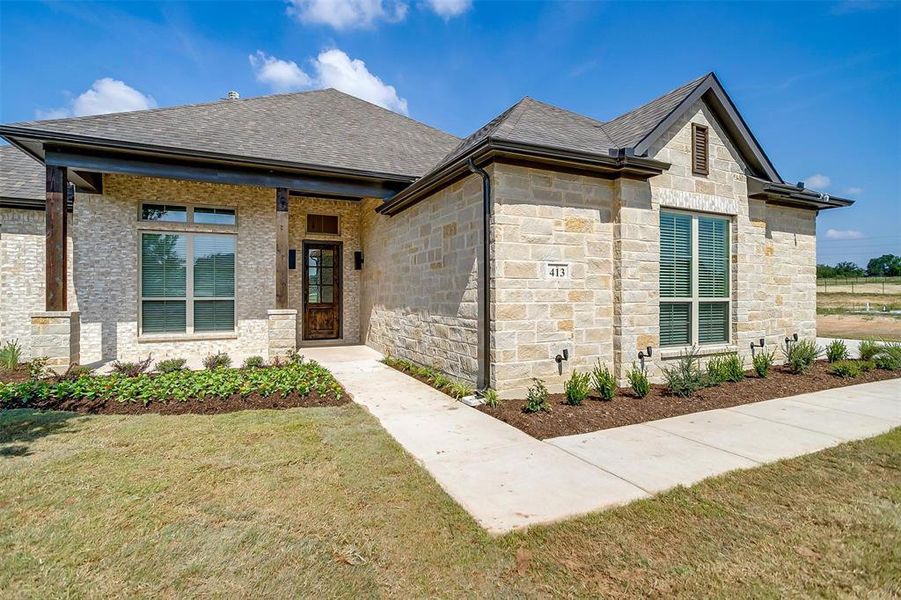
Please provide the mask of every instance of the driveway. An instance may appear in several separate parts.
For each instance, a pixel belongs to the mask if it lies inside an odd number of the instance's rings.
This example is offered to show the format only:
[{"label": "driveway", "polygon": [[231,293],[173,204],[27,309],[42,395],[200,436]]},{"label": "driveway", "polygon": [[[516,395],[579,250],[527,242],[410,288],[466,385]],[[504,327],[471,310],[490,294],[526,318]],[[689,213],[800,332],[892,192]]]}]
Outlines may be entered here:
[{"label": "driveway", "polygon": [[481,526],[492,533],[503,533],[535,524],[550,522],[631,502],[679,485],[689,485],[707,477],[817,451],[849,440],[870,437],[901,425],[901,403],[898,379],[841,388],[725,409],[720,409],[596,432],[541,441],[490,416],[462,404],[412,378],[380,363],[381,354],[365,346],[304,349],[302,353],[329,368],[359,403],[366,407],[383,426]]}]

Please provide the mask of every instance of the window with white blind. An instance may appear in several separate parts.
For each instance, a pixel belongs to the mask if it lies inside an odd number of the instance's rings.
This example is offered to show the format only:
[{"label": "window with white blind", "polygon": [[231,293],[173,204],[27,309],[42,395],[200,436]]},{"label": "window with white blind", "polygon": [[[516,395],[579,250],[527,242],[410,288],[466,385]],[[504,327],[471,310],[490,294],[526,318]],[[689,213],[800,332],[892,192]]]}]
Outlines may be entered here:
[{"label": "window with white blind", "polygon": [[663,211],[660,217],[660,346],[682,346],[729,343],[731,330],[731,312],[729,219],[689,213]]},{"label": "window with white blind", "polygon": [[190,334],[196,332],[210,332],[233,331],[235,326],[235,236],[230,234],[149,232],[142,232],[141,237],[141,333],[146,334]]}]

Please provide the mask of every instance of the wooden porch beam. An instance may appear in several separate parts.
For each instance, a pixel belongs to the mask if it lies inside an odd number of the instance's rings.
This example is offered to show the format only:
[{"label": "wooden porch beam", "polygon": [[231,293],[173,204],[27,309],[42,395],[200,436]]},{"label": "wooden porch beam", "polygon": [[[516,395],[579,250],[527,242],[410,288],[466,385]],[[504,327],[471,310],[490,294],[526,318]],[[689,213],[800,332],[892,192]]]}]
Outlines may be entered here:
[{"label": "wooden porch beam", "polygon": [[289,190],[285,188],[276,188],[276,309],[288,309],[288,252],[289,238],[288,215],[288,206]]},{"label": "wooden porch beam", "polygon": [[46,279],[45,294],[45,306],[47,311],[67,311],[67,217],[66,202],[67,168],[59,166],[46,165],[46,174],[45,236],[46,240],[45,259],[45,275]]}]

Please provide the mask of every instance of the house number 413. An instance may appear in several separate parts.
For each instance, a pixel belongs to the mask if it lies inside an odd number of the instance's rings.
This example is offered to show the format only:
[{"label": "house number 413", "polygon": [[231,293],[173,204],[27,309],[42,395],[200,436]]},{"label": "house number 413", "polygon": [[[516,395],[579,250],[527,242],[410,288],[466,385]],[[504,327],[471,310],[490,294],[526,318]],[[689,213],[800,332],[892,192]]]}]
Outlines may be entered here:
[{"label": "house number 413", "polygon": [[569,275],[569,265],[566,263],[548,263],[546,266],[546,274],[549,279],[566,279]]}]

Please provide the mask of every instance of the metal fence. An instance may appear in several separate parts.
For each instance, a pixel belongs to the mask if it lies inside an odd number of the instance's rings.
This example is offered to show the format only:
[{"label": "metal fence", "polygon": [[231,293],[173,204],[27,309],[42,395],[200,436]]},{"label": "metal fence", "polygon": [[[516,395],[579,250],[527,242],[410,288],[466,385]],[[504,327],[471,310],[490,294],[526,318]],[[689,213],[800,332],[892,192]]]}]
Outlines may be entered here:
[{"label": "metal fence", "polygon": [[868,293],[897,294],[901,293],[901,277],[871,277],[862,276],[858,277],[817,278],[817,290],[826,293]]}]

